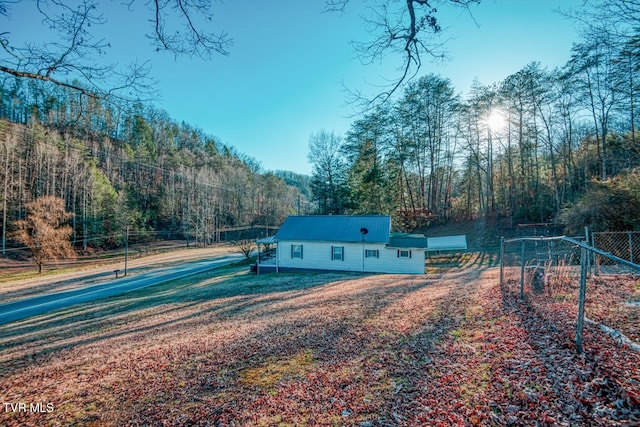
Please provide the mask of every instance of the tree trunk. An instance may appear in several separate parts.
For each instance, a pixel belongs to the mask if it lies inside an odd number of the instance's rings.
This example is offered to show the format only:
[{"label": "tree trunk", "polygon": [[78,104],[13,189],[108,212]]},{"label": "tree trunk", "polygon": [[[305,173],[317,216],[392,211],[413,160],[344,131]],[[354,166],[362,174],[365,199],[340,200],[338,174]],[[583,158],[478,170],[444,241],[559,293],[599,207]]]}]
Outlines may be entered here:
[{"label": "tree trunk", "polygon": [[[2,255],[6,255],[6,243],[7,221],[7,211],[8,205],[7,201],[8,197],[8,181],[10,173],[9,168],[9,145],[6,140],[4,141],[5,151],[4,180],[3,209],[2,234]],[[8,138],[9,134],[5,137]]]}]

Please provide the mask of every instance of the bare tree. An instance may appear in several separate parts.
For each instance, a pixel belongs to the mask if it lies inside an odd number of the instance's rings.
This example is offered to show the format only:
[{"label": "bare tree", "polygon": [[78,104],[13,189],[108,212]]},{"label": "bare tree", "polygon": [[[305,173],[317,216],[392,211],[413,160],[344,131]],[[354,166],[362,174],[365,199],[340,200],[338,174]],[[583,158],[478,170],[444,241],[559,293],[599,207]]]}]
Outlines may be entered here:
[{"label": "bare tree", "polygon": [[2,146],[3,150],[2,151],[4,159],[3,171],[4,171],[2,190],[3,191],[2,206],[2,219],[1,254],[6,255],[7,217],[8,203],[9,195],[9,180],[11,175],[10,170],[10,160],[13,156],[12,152],[16,144],[11,131],[10,126],[4,123],[0,123],[0,137],[2,137],[3,142]]},{"label": "bare tree", "polygon": [[[109,40],[95,38],[96,28],[108,22],[100,9],[101,5],[97,0],[82,0],[78,3],[64,0],[37,0],[33,5],[23,0],[0,0],[0,22],[11,17],[12,7],[36,7],[41,19],[42,26],[51,30],[49,41],[40,43],[28,42],[21,44],[13,42],[11,33],[6,31],[0,32],[0,72],[19,77],[48,82],[58,86],[70,88],[87,96],[106,98],[113,97],[128,98],[142,94],[150,95],[151,86],[148,77],[150,67],[148,63],[139,64],[133,63],[123,68],[115,64],[100,65],[110,46]],[[214,54],[226,55],[232,42],[225,32],[211,33],[203,31],[204,25],[212,20],[211,0],[172,0],[164,1],[154,0],[146,3],[150,17],[151,27],[147,35],[153,42],[157,50],[179,55],[185,55],[209,58]],[[125,6],[132,7],[134,1]]]},{"label": "bare tree", "polygon": [[46,196],[25,205],[28,213],[25,220],[16,221],[17,230],[13,237],[27,246],[31,250],[34,262],[38,267],[38,272],[42,273],[43,266],[48,261],[60,258],[75,258],[75,253],[69,239],[73,233],[72,228],[63,224],[74,214],[65,211],[63,199],[53,196]]},{"label": "bare tree", "polygon": [[[389,55],[398,55],[403,59],[398,65],[398,75],[390,80],[389,85],[370,99],[359,92],[351,91],[353,100],[368,109],[385,102],[405,83],[417,75],[422,66],[424,57],[430,57],[436,59],[444,59],[446,52],[434,36],[442,32],[442,27],[437,16],[438,10],[436,6],[443,5],[457,6],[469,10],[469,5],[481,3],[481,0],[384,0],[370,8],[371,13],[363,19],[372,37],[367,41],[354,43],[357,52],[364,64],[371,64]],[[326,0],[326,10],[344,12],[350,0]]]},{"label": "bare tree", "polygon": [[245,240],[240,240],[232,242],[237,249],[245,258],[249,259],[251,256],[251,254],[255,248],[255,244],[254,240],[248,239],[243,239]]}]

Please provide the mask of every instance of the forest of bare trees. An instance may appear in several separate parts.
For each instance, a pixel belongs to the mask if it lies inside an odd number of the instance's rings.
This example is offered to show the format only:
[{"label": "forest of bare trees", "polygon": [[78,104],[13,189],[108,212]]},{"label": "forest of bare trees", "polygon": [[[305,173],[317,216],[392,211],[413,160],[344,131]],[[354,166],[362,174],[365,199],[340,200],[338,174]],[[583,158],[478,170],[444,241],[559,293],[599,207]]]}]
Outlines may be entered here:
[{"label": "forest of bare trees", "polygon": [[[611,7],[603,7],[602,2],[592,1],[578,14],[571,16],[580,25],[582,37],[573,47],[570,60],[562,67],[549,69],[534,61],[500,82],[487,85],[475,82],[468,94],[461,96],[448,79],[438,75],[428,74],[411,81],[397,99],[355,120],[345,136],[321,132],[310,137],[310,159],[314,166],[312,184],[315,200],[323,213],[388,213],[394,215],[395,224],[408,230],[437,221],[484,216],[505,219],[509,224],[560,221],[578,230],[582,227],[631,229],[640,227],[640,220],[633,213],[640,200],[640,183],[637,178],[640,159],[636,109],[640,77],[640,39],[634,26],[640,16],[640,1],[608,2]],[[331,145],[332,160],[328,161],[328,152],[312,148]]]},{"label": "forest of bare trees", "polygon": [[[77,248],[116,247],[123,243],[127,226],[133,241],[154,237],[187,239],[195,243],[208,244],[219,240],[221,229],[255,226],[278,226],[288,214],[310,209],[306,199],[296,187],[287,184],[282,177],[263,172],[258,161],[242,155],[185,123],[178,124],[161,111],[139,107],[126,111],[110,107],[92,98],[77,96],[68,88],[47,86],[34,80],[5,79],[1,88],[0,120],[0,157],[3,161],[0,169],[2,224],[2,252],[6,251],[11,236],[20,220],[24,220],[28,203],[45,196],[56,196],[64,200],[66,210],[72,213],[73,240]],[[295,175],[285,175],[295,185]]]}]

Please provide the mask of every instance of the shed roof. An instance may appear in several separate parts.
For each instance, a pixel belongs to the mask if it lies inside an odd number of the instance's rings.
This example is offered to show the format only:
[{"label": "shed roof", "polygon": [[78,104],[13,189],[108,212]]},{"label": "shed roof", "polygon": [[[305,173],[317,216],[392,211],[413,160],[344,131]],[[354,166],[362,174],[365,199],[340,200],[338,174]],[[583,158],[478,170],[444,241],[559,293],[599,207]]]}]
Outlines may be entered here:
[{"label": "shed roof", "polygon": [[398,248],[427,248],[427,238],[422,234],[398,233],[393,233],[390,238],[388,245],[389,247]]},{"label": "shed roof", "polygon": [[427,239],[427,250],[431,251],[446,250],[467,250],[467,244],[466,235],[451,235],[453,236],[433,237]]},{"label": "shed roof", "polygon": [[391,222],[390,216],[378,215],[330,215],[326,216],[316,215],[308,216],[289,216],[282,225],[274,237],[278,240],[315,241],[336,242],[363,242],[362,228],[368,232],[364,236],[364,241],[371,243],[387,243],[389,239]]},{"label": "shed roof", "polygon": [[273,244],[276,242],[275,237],[276,236],[270,236],[256,240],[256,243],[259,244],[267,245],[269,244]]}]

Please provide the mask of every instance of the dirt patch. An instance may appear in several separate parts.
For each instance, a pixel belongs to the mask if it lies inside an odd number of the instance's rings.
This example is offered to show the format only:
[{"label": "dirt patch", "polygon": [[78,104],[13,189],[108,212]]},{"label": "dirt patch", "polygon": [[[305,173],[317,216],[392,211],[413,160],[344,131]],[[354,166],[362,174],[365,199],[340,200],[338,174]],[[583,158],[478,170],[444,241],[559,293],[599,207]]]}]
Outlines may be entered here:
[{"label": "dirt patch", "polygon": [[[0,333],[0,392],[5,402],[43,402],[52,404],[52,413],[0,412],[0,424],[15,425],[73,424],[118,425],[353,425],[357,426],[420,425],[591,425],[633,424],[640,420],[638,356],[591,329],[589,342],[599,342],[583,355],[576,353],[570,333],[538,316],[500,285],[496,268],[474,267],[442,274],[424,275],[289,274],[254,276],[239,268],[227,268],[212,276],[200,276],[51,315],[11,324]],[[613,364],[616,358],[627,361],[624,366]]]}]

